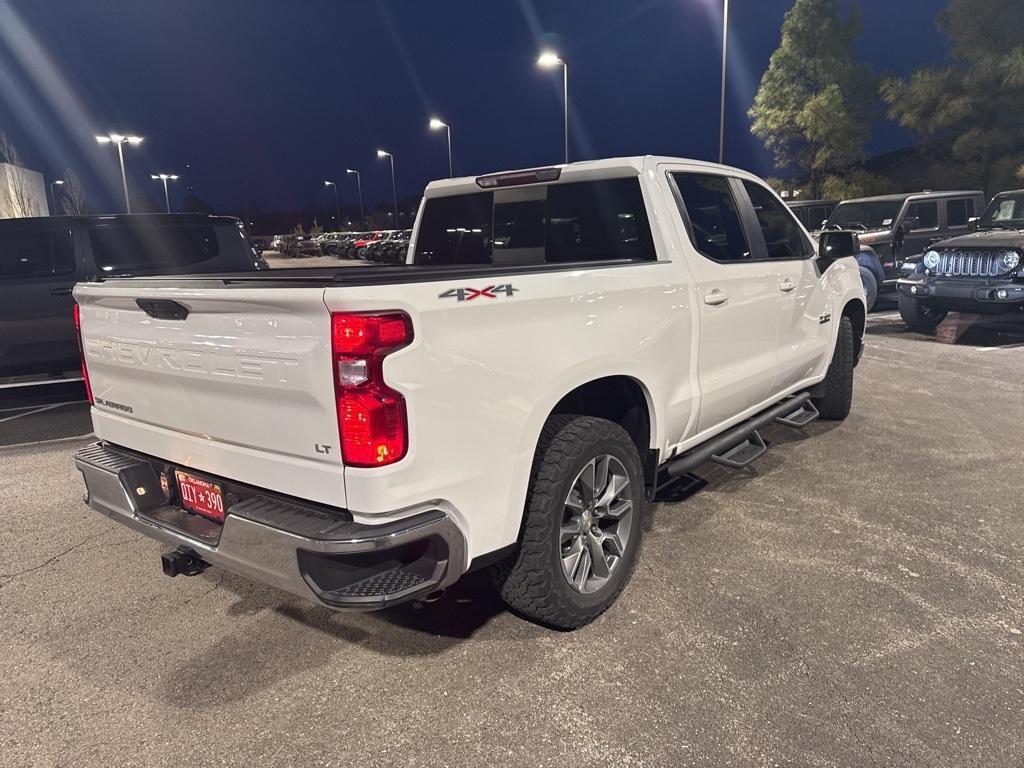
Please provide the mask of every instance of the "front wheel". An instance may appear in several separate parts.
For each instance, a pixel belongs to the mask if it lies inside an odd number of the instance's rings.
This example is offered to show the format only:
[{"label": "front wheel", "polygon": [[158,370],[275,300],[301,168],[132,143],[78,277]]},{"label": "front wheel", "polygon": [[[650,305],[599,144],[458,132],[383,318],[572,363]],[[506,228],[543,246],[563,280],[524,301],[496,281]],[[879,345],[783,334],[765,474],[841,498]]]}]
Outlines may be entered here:
[{"label": "front wheel", "polygon": [[907,326],[914,330],[924,333],[931,333],[947,316],[948,312],[933,309],[918,299],[900,294],[898,300],[898,306],[901,317]]},{"label": "front wheel", "polygon": [[835,350],[825,378],[820,386],[821,395],[811,399],[822,418],[828,420],[844,420],[849,414],[852,402],[854,359],[854,338],[852,322],[848,316],[841,316]]},{"label": "front wheel", "polygon": [[638,451],[627,432],[616,423],[593,417],[558,414],[551,417],[543,428],[534,461],[517,551],[492,568],[492,577],[504,601],[518,613],[531,620],[560,629],[574,629],[588,624],[610,607],[628,582],[639,552],[645,508],[644,484]]}]

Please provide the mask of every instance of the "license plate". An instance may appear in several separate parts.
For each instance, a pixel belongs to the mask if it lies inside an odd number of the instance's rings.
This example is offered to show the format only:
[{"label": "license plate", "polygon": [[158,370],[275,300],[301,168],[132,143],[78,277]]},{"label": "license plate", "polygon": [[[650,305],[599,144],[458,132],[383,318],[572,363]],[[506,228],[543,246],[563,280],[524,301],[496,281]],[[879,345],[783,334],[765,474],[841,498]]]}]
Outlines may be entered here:
[{"label": "license plate", "polygon": [[222,492],[219,485],[176,469],[175,473],[181,504],[186,510],[218,522],[223,522],[225,516]]}]

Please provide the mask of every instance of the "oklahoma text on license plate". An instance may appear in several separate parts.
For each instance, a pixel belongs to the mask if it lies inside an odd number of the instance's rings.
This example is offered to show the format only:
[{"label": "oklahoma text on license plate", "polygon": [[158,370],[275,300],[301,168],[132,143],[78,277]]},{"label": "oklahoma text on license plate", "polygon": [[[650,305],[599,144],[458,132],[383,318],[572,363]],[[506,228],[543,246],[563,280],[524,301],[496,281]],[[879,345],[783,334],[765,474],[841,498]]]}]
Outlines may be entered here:
[{"label": "oklahoma text on license plate", "polygon": [[176,469],[175,474],[182,506],[187,510],[218,522],[223,522],[225,517],[222,492],[219,485]]}]

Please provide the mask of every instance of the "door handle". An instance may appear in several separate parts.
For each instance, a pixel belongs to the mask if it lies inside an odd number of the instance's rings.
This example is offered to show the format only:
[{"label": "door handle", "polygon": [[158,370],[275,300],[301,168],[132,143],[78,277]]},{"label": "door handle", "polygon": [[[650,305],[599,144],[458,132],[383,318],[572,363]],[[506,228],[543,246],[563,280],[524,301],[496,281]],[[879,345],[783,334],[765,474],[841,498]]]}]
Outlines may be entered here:
[{"label": "door handle", "polygon": [[781,291],[786,292],[792,291],[796,286],[792,281],[787,278],[780,283],[779,287]]},{"label": "door handle", "polygon": [[704,296],[704,303],[712,306],[724,304],[729,298],[728,294],[717,289],[715,289]]},{"label": "door handle", "polygon": [[62,287],[58,288],[50,289],[49,294],[55,296],[66,296],[72,294],[72,288],[68,287]]}]

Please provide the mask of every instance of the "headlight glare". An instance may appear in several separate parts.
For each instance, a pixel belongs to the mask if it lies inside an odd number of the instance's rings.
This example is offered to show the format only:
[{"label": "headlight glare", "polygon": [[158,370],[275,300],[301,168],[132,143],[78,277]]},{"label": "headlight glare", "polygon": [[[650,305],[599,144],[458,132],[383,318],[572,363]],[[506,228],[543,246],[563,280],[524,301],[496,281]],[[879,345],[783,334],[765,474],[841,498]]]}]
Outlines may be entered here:
[{"label": "headlight glare", "polygon": [[923,263],[926,268],[930,269],[934,269],[938,266],[939,260],[939,253],[934,250],[930,250],[923,256]]},{"label": "headlight glare", "polygon": [[1014,251],[1005,251],[1002,256],[1002,265],[1008,270],[1012,270],[1018,267],[1020,263],[1020,255]]}]

